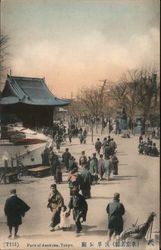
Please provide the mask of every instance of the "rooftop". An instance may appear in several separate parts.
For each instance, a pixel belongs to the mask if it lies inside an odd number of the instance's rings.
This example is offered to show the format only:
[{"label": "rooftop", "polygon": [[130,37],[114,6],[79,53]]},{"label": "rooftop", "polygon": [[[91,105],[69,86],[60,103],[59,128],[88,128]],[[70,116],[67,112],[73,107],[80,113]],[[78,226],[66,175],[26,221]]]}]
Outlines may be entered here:
[{"label": "rooftop", "polygon": [[71,104],[71,100],[60,99],[53,95],[48,88],[45,82],[45,79],[43,78],[23,77],[7,75],[7,78],[5,86],[2,92],[2,95],[0,99],[0,105],[6,105],[20,103],[43,106],[63,106]]}]

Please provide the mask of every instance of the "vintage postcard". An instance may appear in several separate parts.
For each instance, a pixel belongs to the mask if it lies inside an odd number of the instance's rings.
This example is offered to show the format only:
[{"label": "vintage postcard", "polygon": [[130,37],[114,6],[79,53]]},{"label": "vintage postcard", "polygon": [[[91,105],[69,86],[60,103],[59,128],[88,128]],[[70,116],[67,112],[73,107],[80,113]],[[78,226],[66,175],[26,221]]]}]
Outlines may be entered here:
[{"label": "vintage postcard", "polygon": [[0,26],[0,250],[48,250],[85,249],[92,250],[127,249],[142,250],[147,249],[160,250],[160,87],[160,0],[0,0],[1,21]]}]

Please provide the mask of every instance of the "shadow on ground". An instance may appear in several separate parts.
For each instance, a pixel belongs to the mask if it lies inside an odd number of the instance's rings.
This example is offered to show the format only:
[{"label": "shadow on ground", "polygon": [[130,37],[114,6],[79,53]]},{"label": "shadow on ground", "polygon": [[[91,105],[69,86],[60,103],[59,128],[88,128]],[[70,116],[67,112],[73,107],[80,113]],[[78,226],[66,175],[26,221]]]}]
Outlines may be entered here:
[{"label": "shadow on ground", "polygon": [[93,196],[89,199],[112,199],[114,197],[107,197],[101,196],[95,197],[97,196]]},{"label": "shadow on ground", "polygon": [[[121,183],[116,181],[120,181],[133,180],[131,179],[138,177],[133,175],[129,176],[131,175],[127,176],[121,176],[115,175],[111,177],[110,177],[109,181],[105,180],[102,181],[98,184],[101,185],[107,185],[114,184],[112,185],[119,184]],[[97,185],[96,183],[95,185]],[[93,184],[92,186],[94,186]]]},{"label": "shadow on ground", "polygon": [[[73,237],[75,234],[76,228],[74,224],[72,224],[70,229],[66,230],[58,229],[53,232],[52,232],[48,234],[40,234],[22,235],[18,238],[21,239],[37,239],[41,239],[43,238],[48,239],[53,237],[55,233],[55,237],[59,237],[63,235],[65,236],[66,233],[73,233]],[[87,236],[97,236],[95,235],[106,236],[107,234],[107,230],[97,229],[97,226],[95,225],[92,226],[88,225],[82,225],[82,229],[81,233],[76,235],[77,237],[84,236],[84,233]]]},{"label": "shadow on ground", "polygon": [[130,176],[118,176],[112,177],[111,176],[110,181],[121,180],[132,180],[130,179],[135,178],[138,176],[130,175],[132,176],[128,175]]}]

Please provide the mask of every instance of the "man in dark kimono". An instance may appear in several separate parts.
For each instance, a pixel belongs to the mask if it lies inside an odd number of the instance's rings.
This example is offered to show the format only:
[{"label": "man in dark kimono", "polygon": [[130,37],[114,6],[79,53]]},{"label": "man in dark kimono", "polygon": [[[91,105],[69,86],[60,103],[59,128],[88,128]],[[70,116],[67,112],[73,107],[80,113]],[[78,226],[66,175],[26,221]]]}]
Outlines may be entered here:
[{"label": "man in dark kimono", "polygon": [[92,184],[96,184],[98,180],[98,159],[96,157],[96,153],[93,153],[93,156],[90,162],[89,170],[92,176]]},{"label": "man in dark kimono", "polygon": [[69,172],[73,170],[73,169],[77,169],[78,172],[78,166],[76,162],[74,157],[72,155],[71,158],[69,160]]},{"label": "man in dark kimono", "polygon": [[66,169],[67,173],[69,170],[69,160],[71,157],[71,155],[68,148],[66,148],[66,149],[62,156],[62,161],[64,162]]},{"label": "man in dark kimono", "polygon": [[49,157],[50,151],[48,147],[46,146],[42,154],[41,153],[42,161],[42,165],[49,166]]},{"label": "man in dark kimono", "polygon": [[60,134],[58,132],[55,136],[56,147],[58,152],[60,152],[60,145],[61,147],[62,138]]},{"label": "man in dark kimono", "polygon": [[151,155],[154,156],[159,156],[159,151],[156,146],[156,142],[155,144],[154,142],[151,150]]},{"label": "man in dark kimono", "polygon": [[51,225],[51,230],[49,231],[54,231],[55,226],[59,224],[60,222],[60,214],[61,208],[64,204],[64,200],[61,194],[58,192],[56,184],[52,184],[54,185],[51,185],[51,192],[48,199],[48,203],[47,207],[50,208],[51,212],[53,213],[52,216],[51,223],[50,227]]},{"label": "man in dark kimono", "polygon": [[95,144],[95,148],[97,153],[100,154],[100,149],[101,151],[102,144],[99,138],[97,138],[97,140]]},{"label": "man in dark kimono", "polygon": [[102,144],[103,146],[103,151],[105,154],[105,148],[108,144],[108,141],[106,137],[105,137]]},{"label": "man in dark kimono", "polygon": [[57,159],[58,157],[53,151],[52,149],[50,152],[49,158],[50,168],[51,175],[54,176],[54,180],[55,178],[56,173]]},{"label": "man in dark kimono", "polygon": [[119,161],[115,153],[111,158],[112,162],[113,175],[118,175],[118,165]]},{"label": "man in dark kimono", "polygon": [[109,239],[111,239],[112,234],[115,238],[116,235],[120,235],[120,234],[123,230],[123,221],[122,216],[124,215],[125,211],[125,209],[122,203],[120,203],[120,194],[115,192],[113,202],[109,203],[107,206],[106,210],[108,214],[108,223],[109,235]]},{"label": "man in dark kimono", "polygon": [[111,149],[109,145],[106,145],[104,153],[105,159],[110,159],[111,153]]},{"label": "man in dark kimono", "polygon": [[116,143],[113,139],[112,137],[109,143],[109,146],[111,151],[111,155],[113,155],[114,154],[117,147],[117,144]]},{"label": "man in dark kimono", "polygon": [[58,156],[55,163],[56,165],[55,164],[56,169],[55,174],[55,179],[56,183],[59,183],[59,185],[62,181],[62,177],[61,164],[58,158]]},{"label": "man in dark kimono", "polygon": [[80,233],[82,229],[81,222],[80,220],[86,221],[86,218],[88,207],[87,203],[84,197],[80,193],[79,195],[79,191],[75,186],[73,189],[73,194],[71,198],[68,206],[69,208],[69,213],[73,208],[73,219],[75,220],[76,228],[76,233]]},{"label": "man in dark kimono", "polygon": [[91,196],[91,188],[92,180],[92,176],[89,170],[88,171],[88,167],[87,164],[84,164],[83,171],[81,173],[81,183],[80,188],[82,192],[82,194],[85,198],[86,199],[90,198]]},{"label": "man in dark kimono", "polygon": [[[13,237],[12,238],[14,239],[18,237],[17,235],[19,227],[22,223],[22,216],[24,217],[26,212],[31,208],[24,202],[24,201],[17,197],[16,193],[16,189],[12,189],[10,192],[11,195],[10,196],[6,201],[4,209],[5,214],[7,217],[7,224],[9,228],[9,238]],[[14,228],[14,232],[12,236],[12,228]]]},{"label": "man in dark kimono", "polygon": [[87,158],[85,154],[85,151],[83,151],[82,150],[81,155],[79,159],[79,164],[82,168],[84,166],[82,165],[87,163]]}]

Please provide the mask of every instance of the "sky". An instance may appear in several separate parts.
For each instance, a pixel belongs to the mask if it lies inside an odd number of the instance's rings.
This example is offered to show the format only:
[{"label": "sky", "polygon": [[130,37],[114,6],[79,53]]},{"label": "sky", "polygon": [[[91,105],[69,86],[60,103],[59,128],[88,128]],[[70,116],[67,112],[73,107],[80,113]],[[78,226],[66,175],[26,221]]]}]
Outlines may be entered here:
[{"label": "sky", "polygon": [[11,68],[11,75],[21,76],[44,77],[49,88],[53,93],[59,97],[69,98],[77,93],[84,86],[93,86],[100,84],[100,80],[106,79],[110,82],[118,81],[122,74],[128,70],[153,67],[159,68],[160,48],[160,1],[158,0],[2,0],[1,5],[1,32],[9,36],[9,49],[10,55],[8,59],[8,74]]}]

